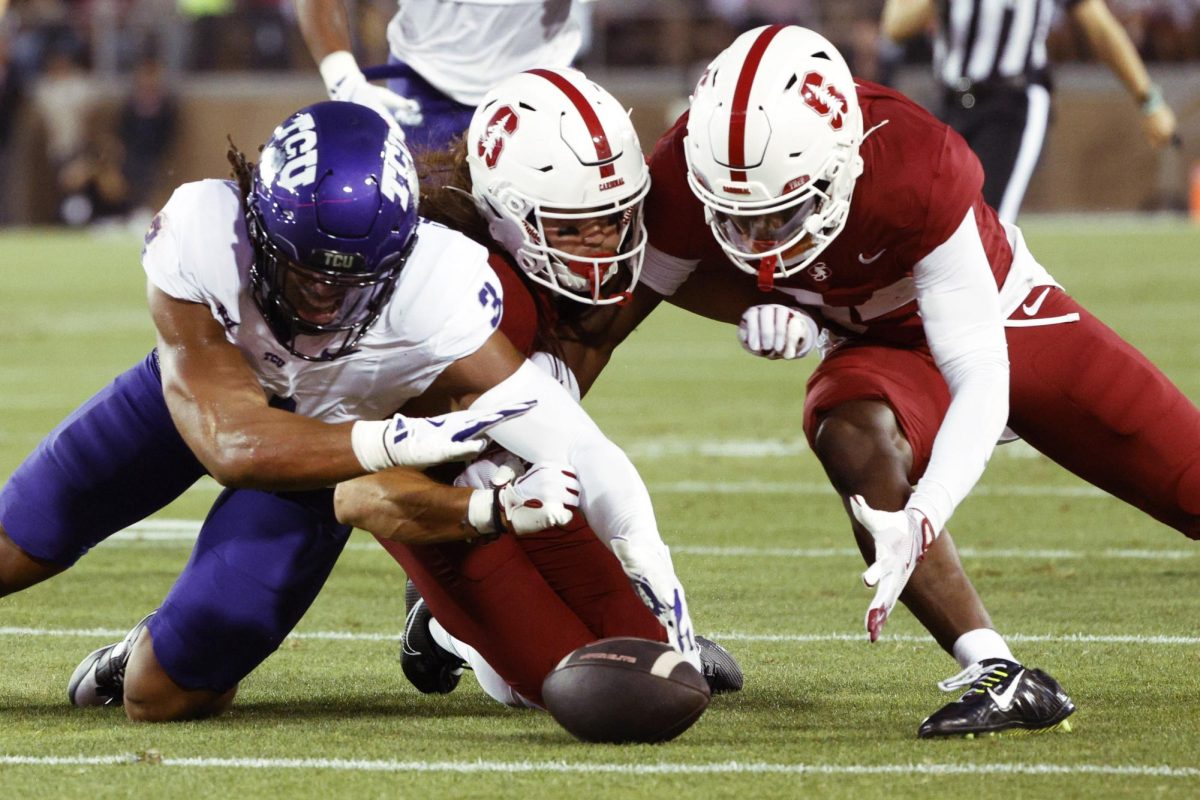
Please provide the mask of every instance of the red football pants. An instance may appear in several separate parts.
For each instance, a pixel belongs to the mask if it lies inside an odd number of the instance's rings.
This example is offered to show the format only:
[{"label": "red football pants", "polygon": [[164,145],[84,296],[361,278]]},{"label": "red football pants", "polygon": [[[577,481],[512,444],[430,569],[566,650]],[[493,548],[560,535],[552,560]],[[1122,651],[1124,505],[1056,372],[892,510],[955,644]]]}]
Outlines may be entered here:
[{"label": "red football pants", "polygon": [[666,631],[638,597],[616,558],[587,526],[582,526],[568,530],[557,529],[519,537],[505,535],[488,544],[453,543],[438,545],[411,546],[389,541],[380,542],[411,578],[437,620],[453,636],[471,645],[521,695],[541,705],[542,680],[568,653],[599,638],[627,636],[666,641]]},{"label": "red football pants", "polygon": [[[1035,322],[1078,313],[1079,321],[1006,328],[1010,365],[1010,428],[1033,447],[1083,479],[1142,510],[1193,539],[1200,539],[1200,410],[1145,357],[1060,289],[1051,289],[1037,311]],[[914,453],[912,480],[916,480],[928,464],[932,443],[949,401],[948,391],[928,352],[855,342],[832,353],[810,377],[803,424],[811,445],[821,416],[847,400],[878,399],[891,405]],[[1029,320],[1019,308],[1011,321]],[[1046,287],[1039,287],[1029,297],[1040,296]]]}]

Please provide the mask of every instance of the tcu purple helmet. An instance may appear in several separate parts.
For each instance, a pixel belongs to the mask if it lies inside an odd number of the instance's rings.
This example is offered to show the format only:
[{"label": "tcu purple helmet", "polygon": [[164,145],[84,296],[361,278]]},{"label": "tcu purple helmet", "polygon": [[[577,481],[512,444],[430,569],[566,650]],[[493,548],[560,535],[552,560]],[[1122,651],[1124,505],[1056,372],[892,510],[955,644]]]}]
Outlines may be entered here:
[{"label": "tcu purple helmet", "polygon": [[254,174],[246,211],[248,230],[256,252],[251,275],[253,298],[280,343],[296,356],[313,361],[330,360],[351,351],[380,313],[391,294],[398,275],[416,240],[417,178],[401,132],[372,109],[348,102],[322,102],[299,110],[278,126],[264,148]]}]

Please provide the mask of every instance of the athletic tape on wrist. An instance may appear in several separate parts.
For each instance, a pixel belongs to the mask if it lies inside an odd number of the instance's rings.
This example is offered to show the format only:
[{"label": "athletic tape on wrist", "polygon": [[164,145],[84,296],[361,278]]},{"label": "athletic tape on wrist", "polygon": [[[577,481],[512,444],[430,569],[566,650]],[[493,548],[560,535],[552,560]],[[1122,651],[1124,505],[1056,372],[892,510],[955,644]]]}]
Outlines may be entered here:
[{"label": "athletic tape on wrist", "polygon": [[390,421],[356,421],[351,430],[351,444],[353,452],[364,470],[372,473],[395,466],[387,448],[386,441],[390,428]]}]

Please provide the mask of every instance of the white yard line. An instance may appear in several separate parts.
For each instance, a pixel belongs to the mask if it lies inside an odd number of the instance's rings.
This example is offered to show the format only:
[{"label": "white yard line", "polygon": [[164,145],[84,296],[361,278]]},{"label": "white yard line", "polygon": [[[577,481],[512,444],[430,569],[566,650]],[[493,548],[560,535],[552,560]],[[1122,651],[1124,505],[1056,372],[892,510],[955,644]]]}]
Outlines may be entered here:
[{"label": "white yard line", "polygon": [[[1005,634],[1005,639],[1011,642],[1042,642],[1066,644],[1161,645],[1200,645],[1200,636],[1129,634],[1024,634]],[[704,636],[721,641],[788,643],[863,643],[867,642],[865,632],[843,633],[785,634],[733,632],[704,632]],[[91,628],[42,628],[9,626],[0,628],[0,636],[70,638],[119,639],[127,633],[127,629]],[[292,632],[289,638],[300,640],[350,641],[399,641],[401,632],[317,631]],[[935,644],[929,635],[885,635],[880,641],[896,643]]]},{"label": "white yard line", "polygon": [[105,766],[144,763],[148,766],[195,768],[289,770],[335,770],[355,772],[420,773],[509,773],[606,774],[646,775],[708,774],[860,775],[920,776],[1023,775],[1092,775],[1125,777],[1200,778],[1200,768],[1189,766],[1114,764],[991,763],[979,764],[935,763],[864,764],[825,764],[742,762],[733,761],[695,764],[663,762],[647,764],[570,762],[566,761],[412,761],[317,758],[181,758],[153,755],[118,754],[106,756],[42,756],[0,755],[0,766]]},{"label": "white yard line", "polygon": [[[961,557],[997,559],[1069,560],[1102,558],[1124,560],[1186,560],[1200,555],[1200,549],[1184,550],[1107,548],[1094,550],[1056,549],[987,548],[959,547],[958,551]],[[725,557],[822,559],[827,558],[859,558],[858,550],[851,548],[815,548],[729,547],[690,545],[672,545],[672,554]],[[103,545],[122,544],[126,545],[143,544],[150,545],[194,542],[200,526],[200,521],[180,519],[151,519],[136,524],[110,538]],[[372,541],[351,541],[347,546],[347,550],[375,552],[381,549]]]}]

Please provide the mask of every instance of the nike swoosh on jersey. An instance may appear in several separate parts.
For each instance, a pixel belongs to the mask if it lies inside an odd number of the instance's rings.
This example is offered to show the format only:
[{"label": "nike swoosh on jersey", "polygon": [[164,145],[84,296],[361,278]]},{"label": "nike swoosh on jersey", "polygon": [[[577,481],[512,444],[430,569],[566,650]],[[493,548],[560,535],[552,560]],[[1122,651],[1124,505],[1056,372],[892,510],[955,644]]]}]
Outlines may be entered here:
[{"label": "nike swoosh on jersey", "polygon": [[989,688],[987,691],[989,695],[1001,711],[1007,712],[1011,707],[1015,699],[1015,695],[1022,677],[1025,670],[1022,669],[1003,692],[998,695]]},{"label": "nike swoosh on jersey", "polygon": [[886,250],[885,248],[879,251],[872,256],[868,257],[861,253],[859,253],[857,257],[860,263],[867,265],[873,263],[881,257]]},{"label": "nike swoosh on jersey", "polygon": [[1031,303],[1022,305],[1022,310],[1026,315],[1031,317],[1037,314],[1049,293],[1051,287],[1046,287],[1042,293]]}]

